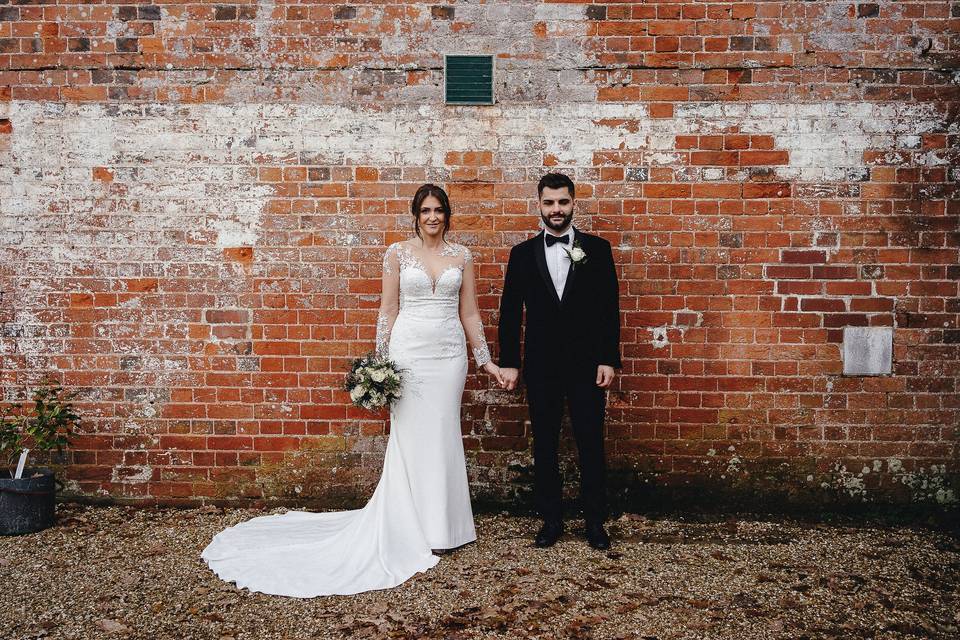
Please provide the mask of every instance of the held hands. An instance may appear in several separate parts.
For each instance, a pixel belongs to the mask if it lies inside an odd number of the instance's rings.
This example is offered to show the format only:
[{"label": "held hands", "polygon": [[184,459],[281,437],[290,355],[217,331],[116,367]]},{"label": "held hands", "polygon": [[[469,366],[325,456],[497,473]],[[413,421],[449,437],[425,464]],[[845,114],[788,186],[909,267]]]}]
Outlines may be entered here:
[{"label": "held hands", "polygon": [[505,382],[502,374],[504,370],[502,370],[496,365],[491,361],[483,365],[483,370],[496,379],[498,384],[505,389]]},{"label": "held hands", "polygon": [[515,389],[519,378],[519,370],[515,368],[501,368],[500,373],[502,380],[501,387],[506,390],[511,391]]},{"label": "held hands", "polygon": [[[495,378],[503,389],[511,391],[516,388],[519,377],[519,370],[515,368],[500,368],[490,362],[483,366],[485,371]],[[610,387],[615,377],[615,372],[614,368],[608,365],[598,365],[597,371],[596,384],[601,388],[606,389]]]}]

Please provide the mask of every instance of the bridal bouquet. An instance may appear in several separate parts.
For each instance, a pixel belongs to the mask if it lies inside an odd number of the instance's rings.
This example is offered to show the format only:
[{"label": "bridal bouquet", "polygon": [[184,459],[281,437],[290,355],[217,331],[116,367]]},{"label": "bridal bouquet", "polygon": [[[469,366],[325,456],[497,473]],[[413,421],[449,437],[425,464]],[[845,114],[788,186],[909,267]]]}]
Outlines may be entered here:
[{"label": "bridal bouquet", "polygon": [[392,360],[369,354],[361,358],[355,359],[352,364],[350,372],[346,375],[345,388],[349,393],[352,403],[357,407],[372,410],[382,408],[401,396],[402,371]]}]

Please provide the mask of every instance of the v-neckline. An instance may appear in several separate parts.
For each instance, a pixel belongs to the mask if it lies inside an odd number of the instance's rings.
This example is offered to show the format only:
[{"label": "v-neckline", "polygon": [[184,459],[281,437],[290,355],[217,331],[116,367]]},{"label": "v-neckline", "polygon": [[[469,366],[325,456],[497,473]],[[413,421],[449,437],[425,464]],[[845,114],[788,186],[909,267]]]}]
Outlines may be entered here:
[{"label": "v-neckline", "polygon": [[431,296],[436,296],[436,288],[440,278],[450,269],[459,268],[459,265],[452,263],[442,268],[436,277],[433,276],[424,258],[415,253],[416,249],[408,244],[405,244],[407,250],[413,257],[417,263],[418,268],[427,276],[431,284]]}]

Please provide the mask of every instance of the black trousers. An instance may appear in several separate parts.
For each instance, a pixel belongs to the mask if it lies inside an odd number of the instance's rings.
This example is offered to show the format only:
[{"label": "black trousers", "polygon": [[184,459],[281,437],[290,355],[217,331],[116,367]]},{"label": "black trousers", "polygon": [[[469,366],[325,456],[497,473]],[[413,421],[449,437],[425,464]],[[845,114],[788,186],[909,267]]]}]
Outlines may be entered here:
[{"label": "black trousers", "polygon": [[596,385],[596,368],[591,371],[557,372],[534,376],[524,375],[533,433],[534,472],[534,487],[536,506],[545,521],[561,521],[563,516],[561,507],[562,485],[558,457],[559,440],[564,404],[568,406],[578,453],[581,478],[581,503],[585,519],[589,522],[603,523],[607,516],[606,491],[606,476],[603,427],[607,392]]}]

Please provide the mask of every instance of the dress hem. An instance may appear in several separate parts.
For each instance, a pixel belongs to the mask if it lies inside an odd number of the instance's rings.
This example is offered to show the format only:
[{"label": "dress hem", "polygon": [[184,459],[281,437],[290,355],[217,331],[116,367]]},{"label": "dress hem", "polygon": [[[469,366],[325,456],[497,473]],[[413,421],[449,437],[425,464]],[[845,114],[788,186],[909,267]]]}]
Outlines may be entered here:
[{"label": "dress hem", "polygon": [[397,587],[419,573],[423,573],[432,568],[440,561],[439,557],[431,555],[429,560],[424,563],[408,575],[400,577],[394,582],[376,586],[367,586],[353,590],[337,590],[305,594],[282,592],[278,590],[257,588],[246,583],[241,583],[239,578],[230,576],[230,567],[216,567],[204,558],[207,565],[216,576],[225,582],[232,583],[239,589],[246,589],[251,592],[260,593],[267,595],[305,599],[328,596],[335,596],[339,595],[346,596],[372,591],[389,589]]}]

